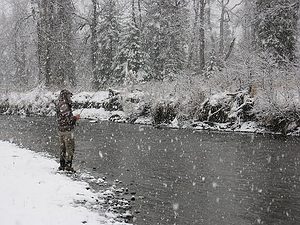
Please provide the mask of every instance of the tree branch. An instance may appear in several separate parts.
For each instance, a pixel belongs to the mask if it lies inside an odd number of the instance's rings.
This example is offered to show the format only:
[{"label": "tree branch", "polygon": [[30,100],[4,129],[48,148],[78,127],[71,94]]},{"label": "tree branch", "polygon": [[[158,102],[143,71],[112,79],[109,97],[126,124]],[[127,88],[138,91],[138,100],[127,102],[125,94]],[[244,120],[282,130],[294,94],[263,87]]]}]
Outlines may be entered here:
[{"label": "tree branch", "polygon": [[235,9],[237,7],[241,5],[244,1],[245,0],[241,0],[240,2],[233,6],[230,10],[231,11]]}]

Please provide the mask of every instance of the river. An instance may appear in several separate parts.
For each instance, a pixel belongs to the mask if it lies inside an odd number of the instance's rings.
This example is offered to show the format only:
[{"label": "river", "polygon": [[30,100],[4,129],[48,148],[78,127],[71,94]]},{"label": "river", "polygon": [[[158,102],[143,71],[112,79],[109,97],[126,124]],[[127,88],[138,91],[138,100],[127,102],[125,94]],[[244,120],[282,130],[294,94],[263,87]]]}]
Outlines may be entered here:
[{"label": "river", "polygon": [[[259,224],[282,225],[300,225],[300,139],[296,137],[283,138],[279,136],[255,134],[225,133],[203,131],[159,129],[149,126],[104,122],[92,123],[82,119],[76,129],[76,152],[74,162],[75,167],[96,173],[100,177],[105,175],[111,180],[118,180],[129,189],[129,193],[135,196],[135,200],[131,201],[134,218],[134,224],[145,225],[242,225]],[[57,135],[55,118],[34,117],[0,116],[0,140],[9,140],[38,152],[46,152],[53,156],[58,157]]]}]

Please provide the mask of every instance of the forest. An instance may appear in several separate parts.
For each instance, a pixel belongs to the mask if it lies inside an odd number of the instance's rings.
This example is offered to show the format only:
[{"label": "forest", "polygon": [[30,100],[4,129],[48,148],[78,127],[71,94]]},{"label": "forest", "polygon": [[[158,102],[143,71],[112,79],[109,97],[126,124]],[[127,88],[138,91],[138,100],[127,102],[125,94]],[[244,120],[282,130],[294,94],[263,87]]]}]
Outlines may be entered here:
[{"label": "forest", "polygon": [[[216,117],[213,121],[220,122],[228,122],[228,116],[218,114],[227,107],[204,103],[206,99],[217,93],[226,93],[235,103],[236,113],[242,108],[251,107],[251,112],[259,115],[259,120],[265,123],[281,123],[284,116],[284,127],[292,123],[300,124],[300,85],[299,62],[300,39],[299,7],[299,0],[118,0],[7,0],[1,2],[0,26],[2,31],[0,35],[0,92],[5,93],[12,91],[24,92],[39,88],[52,91],[68,88],[76,92],[106,90],[112,87],[118,89],[122,87],[137,89],[148,93],[154,106],[159,109],[161,100],[175,99],[176,115],[183,117],[189,116],[204,121]],[[247,102],[239,93],[244,91],[252,100]]]}]

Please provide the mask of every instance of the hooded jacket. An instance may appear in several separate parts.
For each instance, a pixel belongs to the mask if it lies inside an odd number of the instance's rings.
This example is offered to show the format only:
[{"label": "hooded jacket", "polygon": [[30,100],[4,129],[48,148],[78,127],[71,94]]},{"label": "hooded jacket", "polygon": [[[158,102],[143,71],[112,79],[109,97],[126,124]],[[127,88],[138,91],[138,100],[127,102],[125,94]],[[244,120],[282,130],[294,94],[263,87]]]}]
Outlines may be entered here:
[{"label": "hooded jacket", "polygon": [[64,132],[73,130],[75,126],[76,122],[76,118],[73,116],[72,109],[71,101],[69,96],[73,95],[72,94],[72,93],[66,90],[61,91],[61,92],[56,104],[56,110],[58,123],[58,127],[59,131]]}]

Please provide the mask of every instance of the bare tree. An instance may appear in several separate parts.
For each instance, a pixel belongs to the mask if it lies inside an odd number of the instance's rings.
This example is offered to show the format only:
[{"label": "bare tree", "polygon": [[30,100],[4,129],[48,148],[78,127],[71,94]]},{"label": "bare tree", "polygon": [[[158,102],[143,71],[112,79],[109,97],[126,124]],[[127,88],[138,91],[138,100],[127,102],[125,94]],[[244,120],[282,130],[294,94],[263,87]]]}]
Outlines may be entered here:
[{"label": "bare tree", "polygon": [[254,41],[254,14],[255,4],[254,0],[246,0],[248,1],[244,1],[243,9],[244,9],[243,21],[242,25],[243,31],[243,42],[247,44],[246,45],[250,46]]},{"label": "bare tree", "polygon": [[211,0],[207,0],[206,16],[207,18],[207,24],[209,31],[210,41],[211,47],[214,51],[216,49],[215,36],[214,38],[213,31],[211,11],[212,5],[210,5],[214,2]]},{"label": "bare tree", "polygon": [[230,1],[231,0],[218,0],[219,5],[220,3],[221,9],[220,21],[219,32],[219,36],[220,34],[219,41],[219,54],[221,58],[223,58],[224,52],[224,26],[226,22],[229,22],[229,16],[227,8]]},{"label": "bare tree", "polygon": [[37,31],[37,49],[38,65],[40,76],[40,81],[45,80],[45,85],[50,87],[52,78],[51,63],[51,54],[50,56],[51,48],[51,44],[53,32],[52,33],[53,27],[53,18],[51,14],[53,11],[53,0],[32,0],[31,2],[32,6],[32,10],[34,17],[36,21]]},{"label": "bare tree", "polygon": [[29,77],[28,62],[26,50],[28,47],[28,33],[26,32],[28,29],[26,25],[28,16],[27,7],[27,2],[23,1],[12,1],[12,16],[15,20],[13,34],[12,38],[14,49],[13,56],[15,69],[14,78],[15,84],[18,88],[22,86],[25,87],[28,85]]},{"label": "bare tree", "polygon": [[74,9],[73,4],[71,0],[31,0],[33,14],[36,21],[37,33],[37,39],[38,48],[37,52],[40,75],[41,79],[44,79],[46,87],[63,87],[69,85],[74,86],[76,85],[75,76],[75,66],[73,58],[73,48],[72,44],[73,40],[73,21],[72,17]]}]

